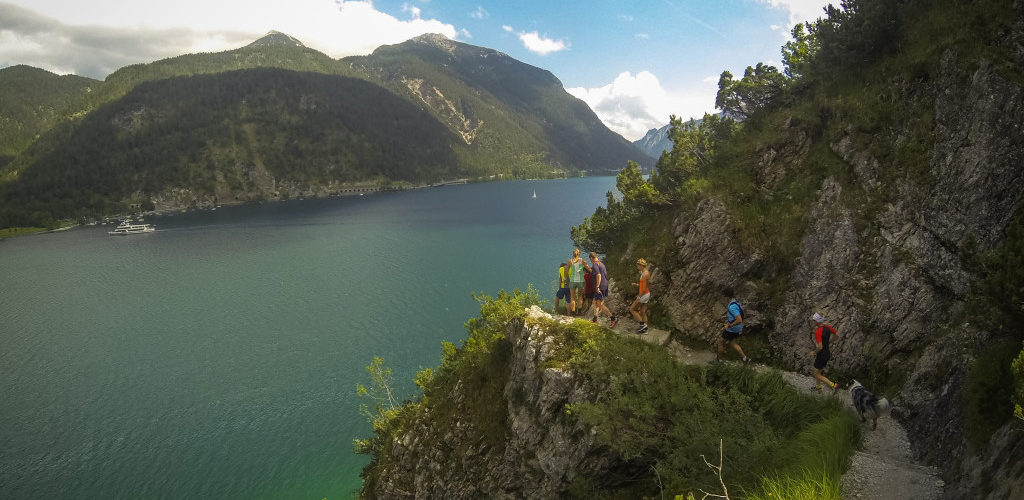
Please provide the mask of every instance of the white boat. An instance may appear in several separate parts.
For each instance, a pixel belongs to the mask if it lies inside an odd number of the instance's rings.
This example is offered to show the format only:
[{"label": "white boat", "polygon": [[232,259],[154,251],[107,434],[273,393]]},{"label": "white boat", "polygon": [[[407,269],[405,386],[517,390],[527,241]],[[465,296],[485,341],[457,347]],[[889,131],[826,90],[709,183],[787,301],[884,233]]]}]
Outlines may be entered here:
[{"label": "white boat", "polygon": [[124,219],[113,231],[109,231],[107,235],[126,235],[146,233],[155,231],[155,227],[150,224],[133,224],[130,219]]},{"label": "white boat", "polygon": [[536,193],[534,190],[532,197],[532,198],[536,199],[537,197]]}]

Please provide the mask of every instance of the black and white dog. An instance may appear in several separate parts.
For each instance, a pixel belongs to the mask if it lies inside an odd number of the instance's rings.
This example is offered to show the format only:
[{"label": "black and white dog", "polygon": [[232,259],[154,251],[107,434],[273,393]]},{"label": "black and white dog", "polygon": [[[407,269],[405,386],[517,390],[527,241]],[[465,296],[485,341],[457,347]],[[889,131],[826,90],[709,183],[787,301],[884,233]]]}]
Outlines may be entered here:
[{"label": "black and white dog", "polygon": [[864,388],[858,381],[854,380],[850,388],[852,403],[863,423],[868,419],[872,419],[872,430],[877,429],[877,419],[885,413],[889,412],[890,406],[889,401],[885,398],[878,398],[873,394]]}]

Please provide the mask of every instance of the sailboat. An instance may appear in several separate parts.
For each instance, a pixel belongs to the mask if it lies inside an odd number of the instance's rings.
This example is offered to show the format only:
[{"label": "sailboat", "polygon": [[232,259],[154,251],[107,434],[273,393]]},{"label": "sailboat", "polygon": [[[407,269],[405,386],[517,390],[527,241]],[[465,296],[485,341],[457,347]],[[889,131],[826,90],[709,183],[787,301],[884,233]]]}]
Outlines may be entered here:
[{"label": "sailboat", "polygon": [[537,197],[536,193],[534,190],[532,197],[532,198],[536,199]]}]

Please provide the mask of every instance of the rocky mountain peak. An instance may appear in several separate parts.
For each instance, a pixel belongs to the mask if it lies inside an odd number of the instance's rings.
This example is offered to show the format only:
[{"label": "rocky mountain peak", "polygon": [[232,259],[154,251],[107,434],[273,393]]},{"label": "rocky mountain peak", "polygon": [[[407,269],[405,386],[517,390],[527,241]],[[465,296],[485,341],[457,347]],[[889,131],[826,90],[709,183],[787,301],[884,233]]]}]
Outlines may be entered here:
[{"label": "rocky mountain peak", "polygon": [[264,36],[250,44],[249,47],[282,46],[282,45],[286,46],[305,47],[303,43],[297,39],[289,35],[277,31],[271,30]]},{"label": "rocky mountain peak", "polygon": [[439,33],[428,33],[416,37],[409,40],[412,42],[433,46],[448,52],[453,52],[455,49],[455,42],[444,35]]}]

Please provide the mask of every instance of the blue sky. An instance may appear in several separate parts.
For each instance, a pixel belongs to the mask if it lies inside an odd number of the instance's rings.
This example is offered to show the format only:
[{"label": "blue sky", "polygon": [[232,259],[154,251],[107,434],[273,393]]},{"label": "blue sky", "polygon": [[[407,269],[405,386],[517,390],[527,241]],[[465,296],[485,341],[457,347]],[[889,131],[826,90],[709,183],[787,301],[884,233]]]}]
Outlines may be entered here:
[{"label": "blue sky", "polygon": [[593,0],[585,2],[530,0],[491,2],[464,0],[387,0],[365,1],[321,0],[178,0],[169,3],[144,0],[0,0],[0,65],[27,64],[62,74],[71,73],[101,79],[123,65],[157,60],[188,52],[229,50],[244,45],[271,30],[282,31],[335,58],[368,53],[381,44],[398,43],[423,33],[437,32],[459,41],[500,50],[519,60],[551,71],[571,93],[587,102],[610,128],[633,141],[647,130],[667,123],[670,114],[693,118],[712,111],[718,76],[724,69],[740,75],[745,67],[763,61],[778,65],[780,49],[794,23],[821,17],[826,0]]}]

